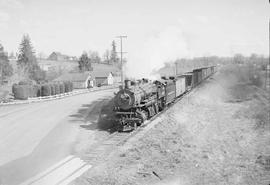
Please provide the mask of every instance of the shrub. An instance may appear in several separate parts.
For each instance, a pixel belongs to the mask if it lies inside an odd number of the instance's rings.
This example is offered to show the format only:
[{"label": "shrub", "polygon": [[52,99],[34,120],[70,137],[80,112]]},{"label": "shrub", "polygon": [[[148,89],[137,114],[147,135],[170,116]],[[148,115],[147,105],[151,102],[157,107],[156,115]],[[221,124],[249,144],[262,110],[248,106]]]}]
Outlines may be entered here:
[{"label": "shrub", "polygon": [[32,92],[32,97],[37,97],[41,96],[41,86],[39,85],[33,85],[31,90]]},{"label": "shrub", "polygon": [[14,83],[12,86],[12,92],[14,95],[15,89],[15,87],[19,84]]},{"label": "shrub", "polygon": [[73,88],[73,84],[70,80],[69,84],[70,82],[70,91],[73,91],[74,87]]},{"label": "shrub", "polygon": [[45,84],[41,86],[41,95],[44,96],[50,96],[51,94],[51,86],[49,84]]},{"label": "shrub", "polygon": [[55,88],[54,84],[50,84],[51,91],[51,95],[55,95]]},{"label": "shrub", "polygon": [[70,92],[70,86],[69,82],[65,81],[64,84],[65,88],[65,92]]},{"label": "shrub", "polygon": [[34,86],[32,85],[28,85],[29,98],[30,97],[35,97]]},{"label": "shrub", "polygon": [[14,85],[13,87],[13,91],[15,99],[26,100],[28,99],[29,95],[29,85]]},{"label": "shrub", "polygon": [[63,93],[65,93],[65,86],[63,82],[61,82],[59,83],[60,91],[61,95]]},{"label": "shrub", "polygon": [[20,85],[28,85],[28,82],[26,81],[21,81],[17,84]]},{"label": "shrub", "polygon": [[33,81],[29,80],[23,80],[18,83],[20,85],[33,85],[35,83]]},{"label": "shrub", "polygon": [[41,92],[42,85],[36,85],[37,91],[37,97],[43,96],[42,95],[42,90]]},{"label": "shrub", "polygon": [[57,83],[54,84],[55,90],[55,94],[60,94],[60,85]]}]

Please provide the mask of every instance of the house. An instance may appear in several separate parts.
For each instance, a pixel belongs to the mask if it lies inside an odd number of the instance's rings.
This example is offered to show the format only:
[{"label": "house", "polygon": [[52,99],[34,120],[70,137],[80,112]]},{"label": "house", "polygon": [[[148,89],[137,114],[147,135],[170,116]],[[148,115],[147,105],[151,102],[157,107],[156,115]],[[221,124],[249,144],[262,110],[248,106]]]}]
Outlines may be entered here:
[{"label": "house", "polygon": [[108,85],[113,85],[114,83],[114,78],[112,72],[102,71],[93,71],[91,72],[90,73],[91,77],[95,80],[95,86]]},{"label": "house", "polygon": [[[92,63],[92,65],[93,71],[89,71],[84,73],[80,72],[78,68],[75,70],[72,70],[72,72],[67,74],[64,74],[53,81],[72,81],[74,86],[74,88],[84,88],[96,86],[109,85],[115,84],[121,82],[121,74],[119,69],[117,66],[99,63]],[[72,67],[75,69],[77,65],[77,63],[73,62],[60,62],[54,61],[53,64],[60,63],[68,63],[76,65]]]},{"label": "house", "polygon": [[86,73],[67,73],[62,75],[54,80],[52,80],[58,82],[67,81],[71,81],[73,83],[73,87],[76,89],[82,89],[92,87],[94,86],[94,81],[95,81],[92,77],[89,72],[84,72]]},{"label": "house", "polygon": [[112,72],[114,83],[114,84],[122,82],[121,81],[121,72],[114,72],[113,74]]},{"label": "house", "polygon": [[96,86],[109,85],[113,85],[114,83],[114,79],[113,74],[112,72],[100,71],[93,71],[91,72],[86,72],[82,73],[78,72],[72,73],[68,73],[64,74],[57,78],[52,81],[58,82],[69,81],[70,81],[73,83],[73,87],[76,89],[80,89],[92,87]]},{"label": "house", "polygon": [[116,66],[115,65],[111,65],[100,63],[92,63],[93,71],[103,71],[104,75],[106,75],[106,73],[110,73],[112,74],[114,83],[118,83],[121,82],[121,73],[120,69]]},{"label": "house", "polygon": [[52,52],[48,58],[48,60],[53,60],[58,61],[69,60],[69,56],[61,54],[60,52]]}]

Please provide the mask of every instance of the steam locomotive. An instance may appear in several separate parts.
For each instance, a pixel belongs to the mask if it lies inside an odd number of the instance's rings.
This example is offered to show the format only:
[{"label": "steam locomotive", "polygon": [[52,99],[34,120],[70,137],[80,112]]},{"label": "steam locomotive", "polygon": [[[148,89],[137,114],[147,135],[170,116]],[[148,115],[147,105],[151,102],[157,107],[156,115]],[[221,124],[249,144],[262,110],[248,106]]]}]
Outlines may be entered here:
[{"label": "steam locomotive", "polygon": [[125,80],[125,86],[120,88],[120,90],[116,94],[114,98],[114,107],[115,117],[119,131],[126,131],[135,129],[149,119],[157,114],[165,108],[172,103],[178,98],[198,85],[204,80],[216,72],[216,66],[210,66],[212,67],[207,67],[196,69],[183,75],[170,77],[169,78],[163,77],[159,80],[153,81],[153,82],[146,79],[143,79],[136,82],[132,82],[129,80]]}]

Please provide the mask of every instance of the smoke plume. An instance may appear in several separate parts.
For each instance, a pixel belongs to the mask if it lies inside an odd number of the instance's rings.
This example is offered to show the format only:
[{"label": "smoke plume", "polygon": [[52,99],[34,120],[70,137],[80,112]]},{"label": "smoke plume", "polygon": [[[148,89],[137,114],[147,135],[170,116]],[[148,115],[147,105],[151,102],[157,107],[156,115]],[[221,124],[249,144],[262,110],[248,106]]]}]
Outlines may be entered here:
[{"label": "smoke plume", "polygon": [[178,26],[172,26],[164,30],[155,36],[150,36],[152,37],[146,39],[140,48],[136,51],[132,53],[129,53],[128,63],[125,67],[126,77],[131,78],[146,78],[155,79],[159,76],[153,75],[153,71],[157,70],[164,66],[165,62],[171,62],[177,59],[177,58],[186,57],[188,54],[187,46],[181,30]]}]

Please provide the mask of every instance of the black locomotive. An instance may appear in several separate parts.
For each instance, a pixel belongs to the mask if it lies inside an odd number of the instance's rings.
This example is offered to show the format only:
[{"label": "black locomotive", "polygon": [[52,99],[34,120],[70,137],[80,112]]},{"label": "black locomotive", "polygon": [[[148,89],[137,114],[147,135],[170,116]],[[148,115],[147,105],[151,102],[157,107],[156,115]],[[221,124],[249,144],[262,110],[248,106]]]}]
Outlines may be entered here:
[{"label": "black locomotive", "polygon": [[114,106],[115,116],[118,128],[118,130],[124,131],[136,129],[136,128],[144,123],[148,119],[154,116],[186,92],[191,90],[204,80],[213,74],[216,70],[215,66],[210,67],[201,68],[193,70],[193,71],[180,76],[176,76],[167,78],[164,77],[160,80],[154,81],[154,82],[143,79],[136,82],[132,82],[128,80],[125,81],[125,86],[120,88],[120,89],[114,98]]}]

